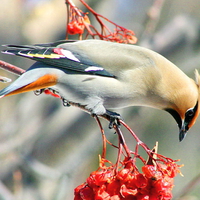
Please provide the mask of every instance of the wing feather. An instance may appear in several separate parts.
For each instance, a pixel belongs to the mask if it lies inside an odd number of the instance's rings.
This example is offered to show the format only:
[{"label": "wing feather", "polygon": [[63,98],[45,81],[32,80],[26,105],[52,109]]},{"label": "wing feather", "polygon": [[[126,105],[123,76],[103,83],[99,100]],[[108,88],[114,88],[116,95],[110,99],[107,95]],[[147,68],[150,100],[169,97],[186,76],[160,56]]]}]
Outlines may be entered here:
[{"label": "wing feather", "polygon": [[103,76],[115,78],[115,76],[107,71],[102,67],[98,64],[93,62],[94,61],[89,60],[88,56],[81,55],[81,54],[77,52],[73,49],[71,52],[71,50],[57,47],[59,45],[64,43],[75,42],[75,41],[59,41],[55,43],[44,44],[34,45],[3,45],[12,49],[4,50],[3,49],[2,53],[10,54],[29,58],[52,66],[63,70],[71,70],[71,71],[83,74],[87,74]]}]

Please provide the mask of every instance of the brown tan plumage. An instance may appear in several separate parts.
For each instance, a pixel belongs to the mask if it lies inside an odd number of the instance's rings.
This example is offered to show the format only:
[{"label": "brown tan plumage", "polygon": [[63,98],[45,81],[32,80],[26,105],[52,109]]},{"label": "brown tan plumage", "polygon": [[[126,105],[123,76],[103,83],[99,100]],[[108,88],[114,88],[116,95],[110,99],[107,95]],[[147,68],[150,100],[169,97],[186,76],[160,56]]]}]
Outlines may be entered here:
[{"label": "brown tan plumage", "polygon": [[113,109],[131,106],[148,106],[167,111],[173,116],[178,124],[180,131],[179,137],[180,141],[184,138],[186,133],[194,124],[199,114],[199,73],[195,71],[196,81],[190,78],[171,62],[157,53],[145,48],[134,45],[120,44],[97,40],[87,40],[83,41],[60,41],[55,43],[36,45],[32,46],[26,45],[8,45],[11,49],[2,52],[5,53],[17,55],[29,58],[38,61],[14,82],[0,92],[0,96],[6,96],[38,89],[49,88],[58,93],[61,97],[67,101],[84,105],[91,114],[100,115],[107,114],[113,118],[120,117],[116,113],[108,111],[107,109]]}]

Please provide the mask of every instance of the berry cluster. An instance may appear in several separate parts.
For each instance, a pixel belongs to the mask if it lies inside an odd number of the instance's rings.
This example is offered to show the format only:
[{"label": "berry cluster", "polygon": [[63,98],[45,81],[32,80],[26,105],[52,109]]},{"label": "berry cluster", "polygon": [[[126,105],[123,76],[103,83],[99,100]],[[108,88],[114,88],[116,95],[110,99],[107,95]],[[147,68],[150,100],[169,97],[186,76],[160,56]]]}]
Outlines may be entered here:
[{"label": "berry cluster", "polygon": [[[66,39],[68,39],[68,34],[73,35],[79,35],[79,40],[86,39],[90,37],[94,39],[99,39],[113,42],[134,44],[138,41],[133,31],[120,26],[103,16],[94,11],[84,0],[80,0],[81,2],[89,12],[84,13],[81,9],[78,9],[72,1],[73,0],[66,0],[66,3],[68,7],[68,15],[67,30],[67,34]],[[97,23],[95,24],[99,24],[99,28],[95,27],[98,25],[93,26],[90,22],[89,15],[88,16],[89,13],[95,18]]]},{"label": "berry cluster", "polygon": [[84,32],[85,27],[87,27],[90,23],[89,19],[85,13],[84,16],[79,17],[75,18],[68,23],[67,28],[67,32],[72,35],[78,34],[82,35]]},{"label": "berry cluster", "polygon": [[91,173],[86,182],[76,188],[75,189],[75,196],[74,200],[122,200],[120,199],[129,200],[168,200],[172,199],[173,178],[180,172],[178,167],[181,167],[171,160],[168,160],[164,163],[156,162],[155,166],[146,164],[142,167],[142,173],[137,169],[132,159],[127,162],[123,162],[121,169],[116,171],[114,166],[110,167],[105,167]]}]

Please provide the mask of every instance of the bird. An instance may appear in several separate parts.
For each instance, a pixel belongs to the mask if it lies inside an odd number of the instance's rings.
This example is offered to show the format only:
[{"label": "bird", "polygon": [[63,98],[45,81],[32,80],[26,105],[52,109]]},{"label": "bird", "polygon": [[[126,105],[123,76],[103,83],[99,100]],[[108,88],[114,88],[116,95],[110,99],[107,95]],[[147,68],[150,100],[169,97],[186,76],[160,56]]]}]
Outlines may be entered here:
[{"label": "bird", "polygon": [[84,107],[87,112],[94,116],[107,116],[110,120],[110,126],[121,117],[119,113],[112,111],[116,109],[134,106],[143,106],[150,107],[166,111],[172,115],[178,125],[179,131],[179,142],[184,139],[188,131],[195,123],[200,111],[199,106],[199,97],[200,91],[199,87],[200,79],[199,73],[195,69],[195,80],[189,77],[173,63],[158,53],[144,47],[137,45],[118,43],[95,39],[81,40],[77,41],[65,40],[50,43],[31,45],[5,45],[6,49],[2,51],[2,53],[20,56],[36,61],[30,68],[11,84],[0,91],[0,98],[29,91],[39,91],[39,94],[46,89],[60,96],[63,101],[67,105],[75,104]]}]

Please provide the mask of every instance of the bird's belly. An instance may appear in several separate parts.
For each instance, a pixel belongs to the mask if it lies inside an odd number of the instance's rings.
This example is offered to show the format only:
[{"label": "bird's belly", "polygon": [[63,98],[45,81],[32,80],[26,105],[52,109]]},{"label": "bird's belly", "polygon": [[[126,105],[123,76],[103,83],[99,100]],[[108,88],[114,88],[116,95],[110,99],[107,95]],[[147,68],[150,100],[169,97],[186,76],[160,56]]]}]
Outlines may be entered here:
[{"label": "bird's belly", "polygon": [[119,81],[113,78],[109,78],[96,76],[80,75],[67,75],[65,80],[62,82],[57,83],[57,85],[53,87],[55,90],[59,92],[62,97],[69,101],[70,101],[84,105],[93,104],[94,106],[100,104],[101,104],[106,108],[118,108],[125,107],[130,105],[130,99],[124,94],[126,91],[124,87],[122,90],[122,86]]}]

